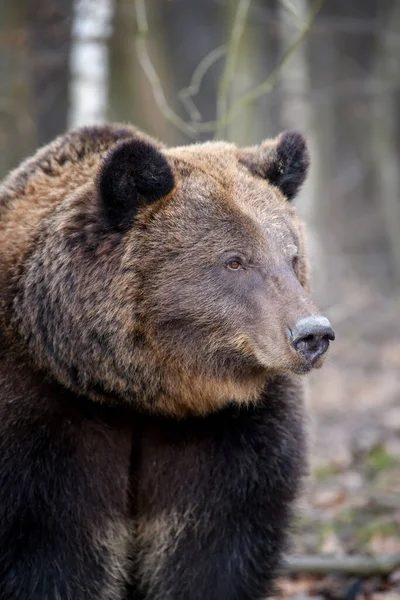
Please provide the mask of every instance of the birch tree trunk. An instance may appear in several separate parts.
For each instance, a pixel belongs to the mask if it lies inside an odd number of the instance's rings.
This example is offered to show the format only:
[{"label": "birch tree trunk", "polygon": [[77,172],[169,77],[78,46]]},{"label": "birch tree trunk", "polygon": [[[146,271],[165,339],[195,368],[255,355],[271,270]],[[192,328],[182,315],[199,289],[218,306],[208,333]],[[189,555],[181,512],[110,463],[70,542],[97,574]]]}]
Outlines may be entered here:
[{"label": "birch tree trunk", "polygon": [[75,0],[74,5],[73,34],[73,41],[70,65],[72,78],[71,83],[71,103],[69,115],[69,126],[74,127],[104,122],[107,115],[108,91],[108,40],[110,33],[113,8],[113,0]]}]

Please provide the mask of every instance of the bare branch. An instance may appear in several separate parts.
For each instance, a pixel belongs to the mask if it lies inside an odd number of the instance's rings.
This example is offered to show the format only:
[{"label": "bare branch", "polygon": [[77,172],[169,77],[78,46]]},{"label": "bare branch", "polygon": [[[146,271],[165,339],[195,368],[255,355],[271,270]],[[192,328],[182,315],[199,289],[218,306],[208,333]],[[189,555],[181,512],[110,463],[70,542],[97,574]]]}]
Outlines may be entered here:
[{"label": "bare branch", "polygon": [[272,90],[279,81],[283,69],[288,61],[295,52],[308,33],[315,19],[323,4],[324,0],[315,0],[314,4],[306,21],[300,31],[299,35],[290,47],[287,49],[278,65],[269,76],[266,81],[259,85],[237,100],[232,107],[219,121],[200,123],[195,126],[201,132],[212,132],[219,128],[224,127],[233,121],[240,112],[265,94]]},{"label": "bare branch", "polygon": [[[215,133],[218,137],[226,126],[231,123],[242,110],[271,90],[278,83],[283,69],[288,61],[295,52],[307,34],[324,1],[325,0],[315,0],[307,20],[300,29],[300,34],[284,54],[280,62],[270,75],[267,80],[244,95],[236,101],[230,110],[227,109],[229,88],[234,77],[240,44],[251,0],[239,0],[233,29],[228,48],[222,47],[217,48],[204,58],[195,70],[190,86],[180,92],[180,97],[192,119],[189,123],[182,119],[169,105],[166,99],[161,82],[150,58],[147,47],[147,41],[149,30],[145,4],[145,0],[134,0],[138,31],[136,45],[138,58],[142,68],[151,86],[157,106],[167,120],[188,136],[194,137],[202,132]],[[212,64],[221,57],[225,50],[228,54],[224,71],[219,88],[217,103],[217,120],[203,123],[197,122],[201,116],[191,99],[199,90],[203,77]]]},{"label": "bare branch", "polygon": [[201,115],[193,101],[192,98],[197,95],[200,89],[202,81],[207,72],[215,62],[219,60],[226,52],[228,48],[224,45],[221,45],[213,50],[203,58],[194,71],[189,86],[180,90],[178,94],[188,113],[192,121],[197,121],[201,120]]},{"label": "bare branch", "polygon": [[158,75],[151,61],[147,48],[147,39],[149,31],[145,4],[145,0],[135,0],[135,8],[138,31],[136,42],[137,55],[141,66],[151,86],[156,104],[166,119],[188,136],[195,137],[197,129],[189,123],[186,122],[177,115],[168,104]]},{"label": "bare branch", "polygon": [[309,556],[287,557],[284,567],[286,571],[297,573],[310,573],[314,574],[337,573],[343,573],[357,575],[361,576],[379,574],[387,574],[399,568],[400,566],[400,553],[393,555],[386,555],[374,557],[369,557],[356,555],[346,556]]},{"label": "bare branch", "polygon": [[298,20],[301,21],[301,18],[298,13],[295,7],[291,1],[289,0],[280,0],[281,5],[289,12]]},{"label": "bare branch", "polygon": [[239,0],[234,23],[228,47],[227,55],[225,63],[225,67],[220,81],[217,98],[217,122],[216,126],[215,137],[222,137],[226,125],[222,119],[227,112],[228,106],[228,97],[231,84],[235,74],[239,49],[244,30],[247,17],[251,2],[251,0]]}]

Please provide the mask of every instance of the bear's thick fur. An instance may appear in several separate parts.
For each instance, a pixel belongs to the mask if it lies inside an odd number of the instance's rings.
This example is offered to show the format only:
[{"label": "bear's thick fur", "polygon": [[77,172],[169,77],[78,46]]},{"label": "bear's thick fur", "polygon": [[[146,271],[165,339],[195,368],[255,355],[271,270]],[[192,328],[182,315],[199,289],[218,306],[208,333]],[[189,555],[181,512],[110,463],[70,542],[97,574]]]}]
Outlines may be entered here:
[{"label": "bear's thick fur", "polygon": [[307,175],[308,155],[303,137],[291,132],[248,149],[221,142],[168,149],[130,126],[109,125],[82,129],[63,135],[12,172],[0,188],[0,600],[257,600],[266,596],[282,554],[291,506],[299,487],[305,460],[300,374],[313,366],[290,343],[288,332],[302,317],[318,314],[308,295],[307,261],[302,227],[290,203]]}]

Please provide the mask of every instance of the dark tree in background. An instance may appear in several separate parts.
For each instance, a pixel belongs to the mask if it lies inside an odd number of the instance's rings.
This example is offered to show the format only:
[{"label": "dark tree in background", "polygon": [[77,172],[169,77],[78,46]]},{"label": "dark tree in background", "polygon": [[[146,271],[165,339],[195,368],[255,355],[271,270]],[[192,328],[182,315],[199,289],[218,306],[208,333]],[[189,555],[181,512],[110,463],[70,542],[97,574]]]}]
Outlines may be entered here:
[{"label": "dark tree in background", "polygon": [[21,158],[33,151],[35,146],[35,125],[32,115],[31,108],[29,84],[28,54],[26,42],[26,8],[22,2],[0,2],[0,176],[4,175],[7,171],[15,166]]},{"label": "dark tree in background", "polygon": [[0,172],[1,176],[17,164],[21,159],[66,129],[68,120],[69,102],[69,85],[70,75],[69,68],[73,7],[73,0],[12,0],[0,3]]},{"label": "dark tree in background", "polygon": [[36,143],[42,145],[48,142],[67,128],[70,99],[69,90],[70,77],[69,72],[69,67],[71,44],[73,5],[73,0],[27,0],[28,7],[26,15],[26,21],[28,56],[28,67],[32,118],[36,126]]}]

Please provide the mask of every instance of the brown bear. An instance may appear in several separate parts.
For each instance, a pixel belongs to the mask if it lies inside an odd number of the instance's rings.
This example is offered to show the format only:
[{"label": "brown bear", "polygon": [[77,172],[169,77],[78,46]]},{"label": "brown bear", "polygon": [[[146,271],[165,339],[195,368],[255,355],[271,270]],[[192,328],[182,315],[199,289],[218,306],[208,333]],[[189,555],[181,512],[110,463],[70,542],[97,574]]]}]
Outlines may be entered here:
[{"label": "brown bear", "polygon": [[11,173],[0,188],[0,600],[259,600],[268,594],[284,548],[290,513],[305,467],[301,374],[321,365],[333,333],[328,321],[319,315],[309,296],[306,249],[302,227],[290,203],[307,175],[308,152],[302,135],[289,131],[256,147],[238,148],[232,144],[215,142],[168,149],[130,126],[106,125],[79,129],[57,139]]}]

